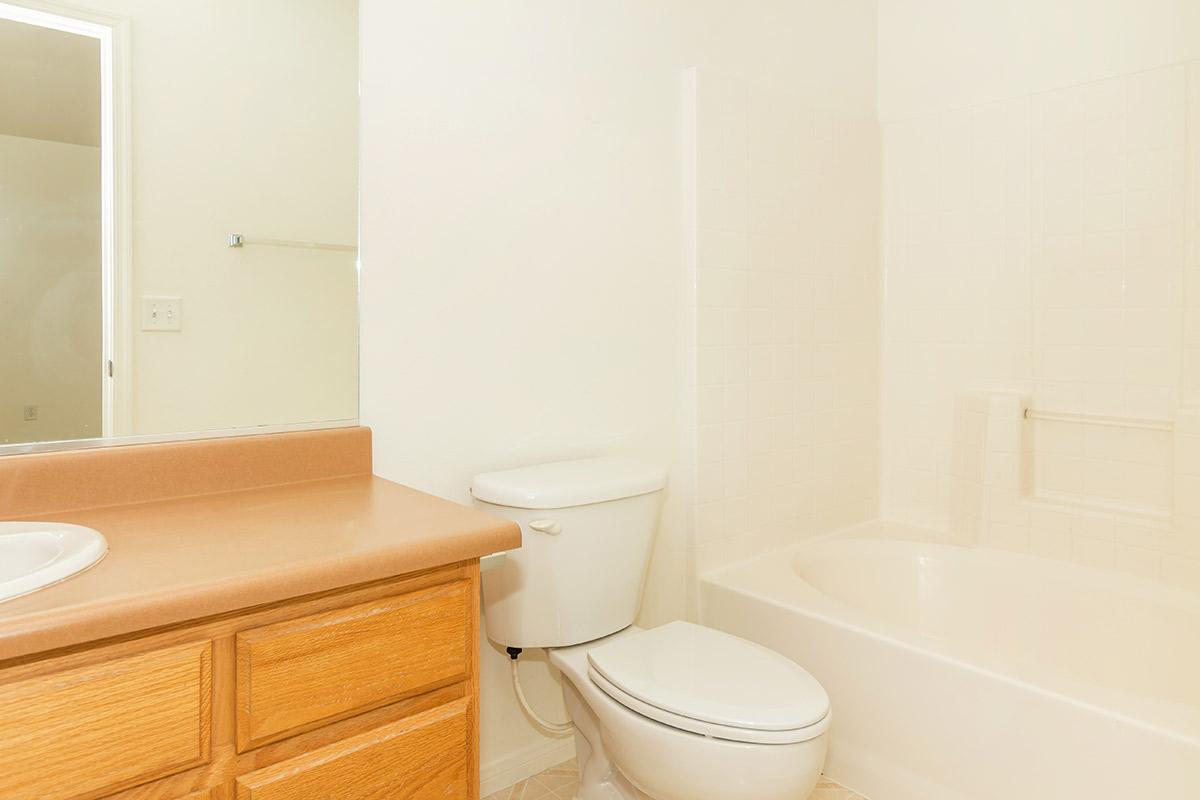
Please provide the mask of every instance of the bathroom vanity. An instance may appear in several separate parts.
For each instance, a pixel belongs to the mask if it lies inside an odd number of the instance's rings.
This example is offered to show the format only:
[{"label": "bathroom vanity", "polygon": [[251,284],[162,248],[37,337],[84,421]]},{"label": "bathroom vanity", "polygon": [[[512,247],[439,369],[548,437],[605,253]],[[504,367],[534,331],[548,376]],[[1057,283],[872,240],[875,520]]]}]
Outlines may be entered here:
[{"label": "bathroom vanity", "polygon": [[0,800],[267,800],[477,798],[479,557],[520,546],[517,526],[373,476],[370,431],[355,426],[359,413],[359,16],[357,3],[139,2],[100,0],[63,5],[13,0],[0,3],[0,65],[6,77],[4,124],[0,125],[4,275],[0,344],[0,524],[0,564]]},{"label": "bathroom vanity", "polygon": [[[311,800],[315,798],[477,798],[479,556],[520,545],[519,529],[492,517],[371,476],[368,431],[353,429],[63,454],[56,470],[13,459],[0,464],[0,509],[14,507],[41,493],[43,504],[71,504],[60,488],[76,468],[108,475],[118,501],[28,516],[86,525],[106,534],[111,552],[93,569],[56,586],[0,605],[0,796],[8,800]],[[108,469],[99,473],[69,459],[105,459]],[[127,502],[150,485],[162,496]]]}]

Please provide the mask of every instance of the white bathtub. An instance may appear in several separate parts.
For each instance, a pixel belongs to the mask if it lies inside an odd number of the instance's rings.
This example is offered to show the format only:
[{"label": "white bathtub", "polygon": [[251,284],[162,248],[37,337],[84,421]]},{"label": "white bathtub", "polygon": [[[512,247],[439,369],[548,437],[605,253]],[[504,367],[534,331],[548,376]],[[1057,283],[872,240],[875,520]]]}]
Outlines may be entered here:
[{"label": "white bathtub", "polygon": [[704,576],[701,585],[701,615],[705,623],[774,648],[799,662],[824,685],[832,701],[833,725],[827,773],[836,780],[876,800],[1200,800],[1200,595],[1168,588],[1149,581],[1018,554],[921,541],[923,531],[872,524],[835,538],[790,548]]}]

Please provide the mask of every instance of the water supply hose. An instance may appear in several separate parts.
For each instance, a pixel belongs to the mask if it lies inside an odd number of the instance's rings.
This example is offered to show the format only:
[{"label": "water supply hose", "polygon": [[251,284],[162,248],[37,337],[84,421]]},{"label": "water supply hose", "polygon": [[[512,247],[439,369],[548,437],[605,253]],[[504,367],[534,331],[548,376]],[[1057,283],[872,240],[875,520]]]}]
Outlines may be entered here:
[{"label": "water supply hose", "polygon": [[571,723],[555,723],[544,719],[532,709],[522,689],[519,678],[518,659],[522,651],[518,648],[509,647],[507,649],[511,662],[513,688],[518,701],[522,709],[538,726],[551,733],[561,734],[573,731],[575,726]]}]

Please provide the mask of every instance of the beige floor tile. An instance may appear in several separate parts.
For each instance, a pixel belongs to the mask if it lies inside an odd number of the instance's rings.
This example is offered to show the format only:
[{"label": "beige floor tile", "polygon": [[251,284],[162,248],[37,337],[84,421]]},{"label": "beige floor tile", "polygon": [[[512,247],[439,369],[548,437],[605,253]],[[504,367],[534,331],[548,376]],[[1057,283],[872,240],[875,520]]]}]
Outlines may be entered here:
[{"label": "beige floor tile", "polygon": [[541,800],[552,796],[552,792],[534,778],[520,782],[509,788],[493,794],[486,800]]},{"label": "beige floor tile", "polygon": [[849,790],[835,785],[831,786],[827,785],[818,787],[811,796],[809,800],[863,800],[860,796]]},{"label": "beige floor tile", "polygon": [[537,778],[527,781],[525,789],[525,793],[519,800],[554,800],[554,791],[543,783]]},{"label": "beige floor tile", "polygon": [[[485,800],[573,800],[578,787],[578,766],[576,758],[551,768],[514,786],[488,796]],[[810,800],[867,800],[861,796],[822,776]]]},{"label": "beige floor tile", "polygon": [[540,773],[536,778],[537,781],[552,791],[557,792],[568,786],[578,784],[578,775],[574,772],[561,772],[552,774],[548,772]]},{"label": "beige floor tile", "polygon": [[559,789],[555,792],[554,797],[558,800],[574,800],[576,792],[578,791],[578,781],[575,781],[570,784]]}]

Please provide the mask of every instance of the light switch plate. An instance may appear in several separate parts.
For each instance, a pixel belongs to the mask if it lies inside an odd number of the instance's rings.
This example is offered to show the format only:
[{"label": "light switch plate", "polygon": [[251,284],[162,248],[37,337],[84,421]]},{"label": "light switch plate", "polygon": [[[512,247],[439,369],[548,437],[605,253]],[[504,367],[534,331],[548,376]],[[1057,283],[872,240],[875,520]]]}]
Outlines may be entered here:
[{"label": "light switch plate", "polygon": [[142,331],[177,332],[182,330],[182,301],[181,297],[165,296],[141,296],[142,326]]}]

